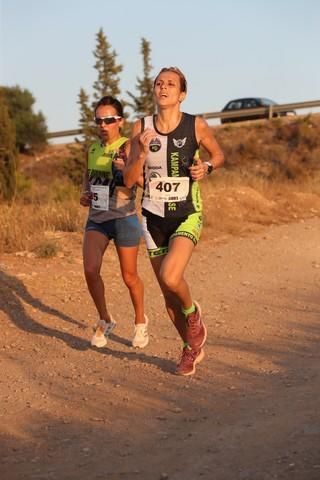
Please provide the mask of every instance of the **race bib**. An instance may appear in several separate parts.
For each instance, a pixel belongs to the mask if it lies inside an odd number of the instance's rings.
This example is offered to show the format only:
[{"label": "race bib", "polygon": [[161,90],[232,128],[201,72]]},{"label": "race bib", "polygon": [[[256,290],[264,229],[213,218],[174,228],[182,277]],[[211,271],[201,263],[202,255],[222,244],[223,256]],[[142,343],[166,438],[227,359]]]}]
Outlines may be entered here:
[{"label": "race bib", "polygon": [[150,199],[154,201],[165,202],[178,202],[186,200],[189,190],[189,177],[161,177],[150,179],[149,183],[149,187]]},{"label": "race bib", "polygon": [[93,185],[91,185],[90,189],[92,194],[91,205],[93,209],[102,210],[109,210],[109,186]]}]

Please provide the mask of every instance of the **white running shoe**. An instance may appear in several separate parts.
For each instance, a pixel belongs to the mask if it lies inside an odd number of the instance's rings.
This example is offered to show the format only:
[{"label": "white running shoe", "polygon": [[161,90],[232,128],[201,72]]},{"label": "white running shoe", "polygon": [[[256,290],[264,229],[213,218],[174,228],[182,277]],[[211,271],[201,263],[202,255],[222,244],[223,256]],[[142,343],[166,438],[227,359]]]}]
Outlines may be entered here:
[{"label": "white running shoe", "polygon": [[132,346],[136,348],[143,348],[147,346],[149,342],[148,327],[148,318],[145,314],[145,323],[136,324],[134,330],[134,336],[132,342]]},{"label": "white running shoe", "polygon": [[101,320],[99,321],[94,334],[91,340],[91,345],[100,348],[104,347],[107,343],[107,338],[116,326],[116,322],[111,318],[111,322],[106,322],[105,320]]}]

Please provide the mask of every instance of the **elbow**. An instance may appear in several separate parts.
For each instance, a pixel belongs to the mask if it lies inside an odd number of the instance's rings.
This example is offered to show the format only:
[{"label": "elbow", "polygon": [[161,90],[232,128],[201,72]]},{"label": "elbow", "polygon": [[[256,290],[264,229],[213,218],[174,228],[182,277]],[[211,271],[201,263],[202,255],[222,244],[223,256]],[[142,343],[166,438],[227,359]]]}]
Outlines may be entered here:
[{"label": "elbow", "polygon": [[225,161],[225,157],[223,153],[221,152],[219,156],[215,159],[214,163],[216,167],[217,168],[218,168],[222,167]]},{"label": "elbow", "polygon": [[132,181],[126,173],[124,170],[123,175],[123,181],[124,185],[128,188],[132,188],[134,186],[134,182],[132,182]]},{"label": "elbow", "polygon": [[212,158],[211,162],[214,167],[214,169],[217,169],[223,166],[225,159],[224,155],[222,153],[221,155],[217,155],[213,157]]}]

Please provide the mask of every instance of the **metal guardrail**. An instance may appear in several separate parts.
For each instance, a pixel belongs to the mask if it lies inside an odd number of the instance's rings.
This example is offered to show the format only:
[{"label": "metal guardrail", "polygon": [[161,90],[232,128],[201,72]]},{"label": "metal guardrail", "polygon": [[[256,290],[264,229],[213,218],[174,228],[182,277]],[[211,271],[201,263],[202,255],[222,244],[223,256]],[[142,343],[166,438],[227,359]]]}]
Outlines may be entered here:
[{"label": "metal guardrail", "polygon": [[47,133],[46,137],[48,138],[46,139],[62,137],[66,136],[79,135],[83,133],[83,130],[81,129],[73,129],[75,130],[70,130],[62,131]]},{"label": "metal guardrail", "polygon": [[[320,107],[320,100],[315,101],[300,102],[292,103],[275,105],[271,105],[267,107],[252,108],[248,109],[235,110],[228,112],[219,112],[205,113],[195,114],[201,117],[207,119],[220,118],[220,119],[224,118],[245,117],[259,115],[264,115],[271,120],[275,113],[279,113],[301,109],[316,107]],[[84,131],[81,129],[74,129],[72,130],[61,131],[55,132],[51,132],[46,135],[47,139],[69,136],[77,135],[81,135]]]},{"label": "metal guardrail", "polygon": [[271,105],[267,107],[252,108],[248,109],[235,110],[228,112],[218,112],[198,114],[200,116],[206,119],[218,118],[222,119],[223,118],[245,117],[259,115],[265,115],[267,118],[272,119],[274,113],[278,113],[313,107],[320,107],[320,100],[315,100],[317,101],[312,101],[293,103],[275,105]]}]

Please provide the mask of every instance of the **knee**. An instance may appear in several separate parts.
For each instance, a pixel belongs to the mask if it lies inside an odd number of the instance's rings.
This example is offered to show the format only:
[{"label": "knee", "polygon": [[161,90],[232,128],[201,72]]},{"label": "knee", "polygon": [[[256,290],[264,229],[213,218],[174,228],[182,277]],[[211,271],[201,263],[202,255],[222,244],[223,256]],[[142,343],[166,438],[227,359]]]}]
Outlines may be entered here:
[{"label": "knee", "polygon": [[178,289],[180,281],[180,279],[174,275],[163,272],[161,275],[161,282],[167,291],[176,292]]},{"label": "knee", "polygon": [[84,265],[84,271],[86,279],[90,281],[94,281],[98,279],[100,274],[100,270],[98,266],[94,264],[89,264],[89,263]]},{"label": "knee", "polygon": [[130,290],[136,286],[141,281],[137,274],[136,273],[134,274],[126,272],[124,272],[122,276],[123,276],[123,280],[128,289]]}]

